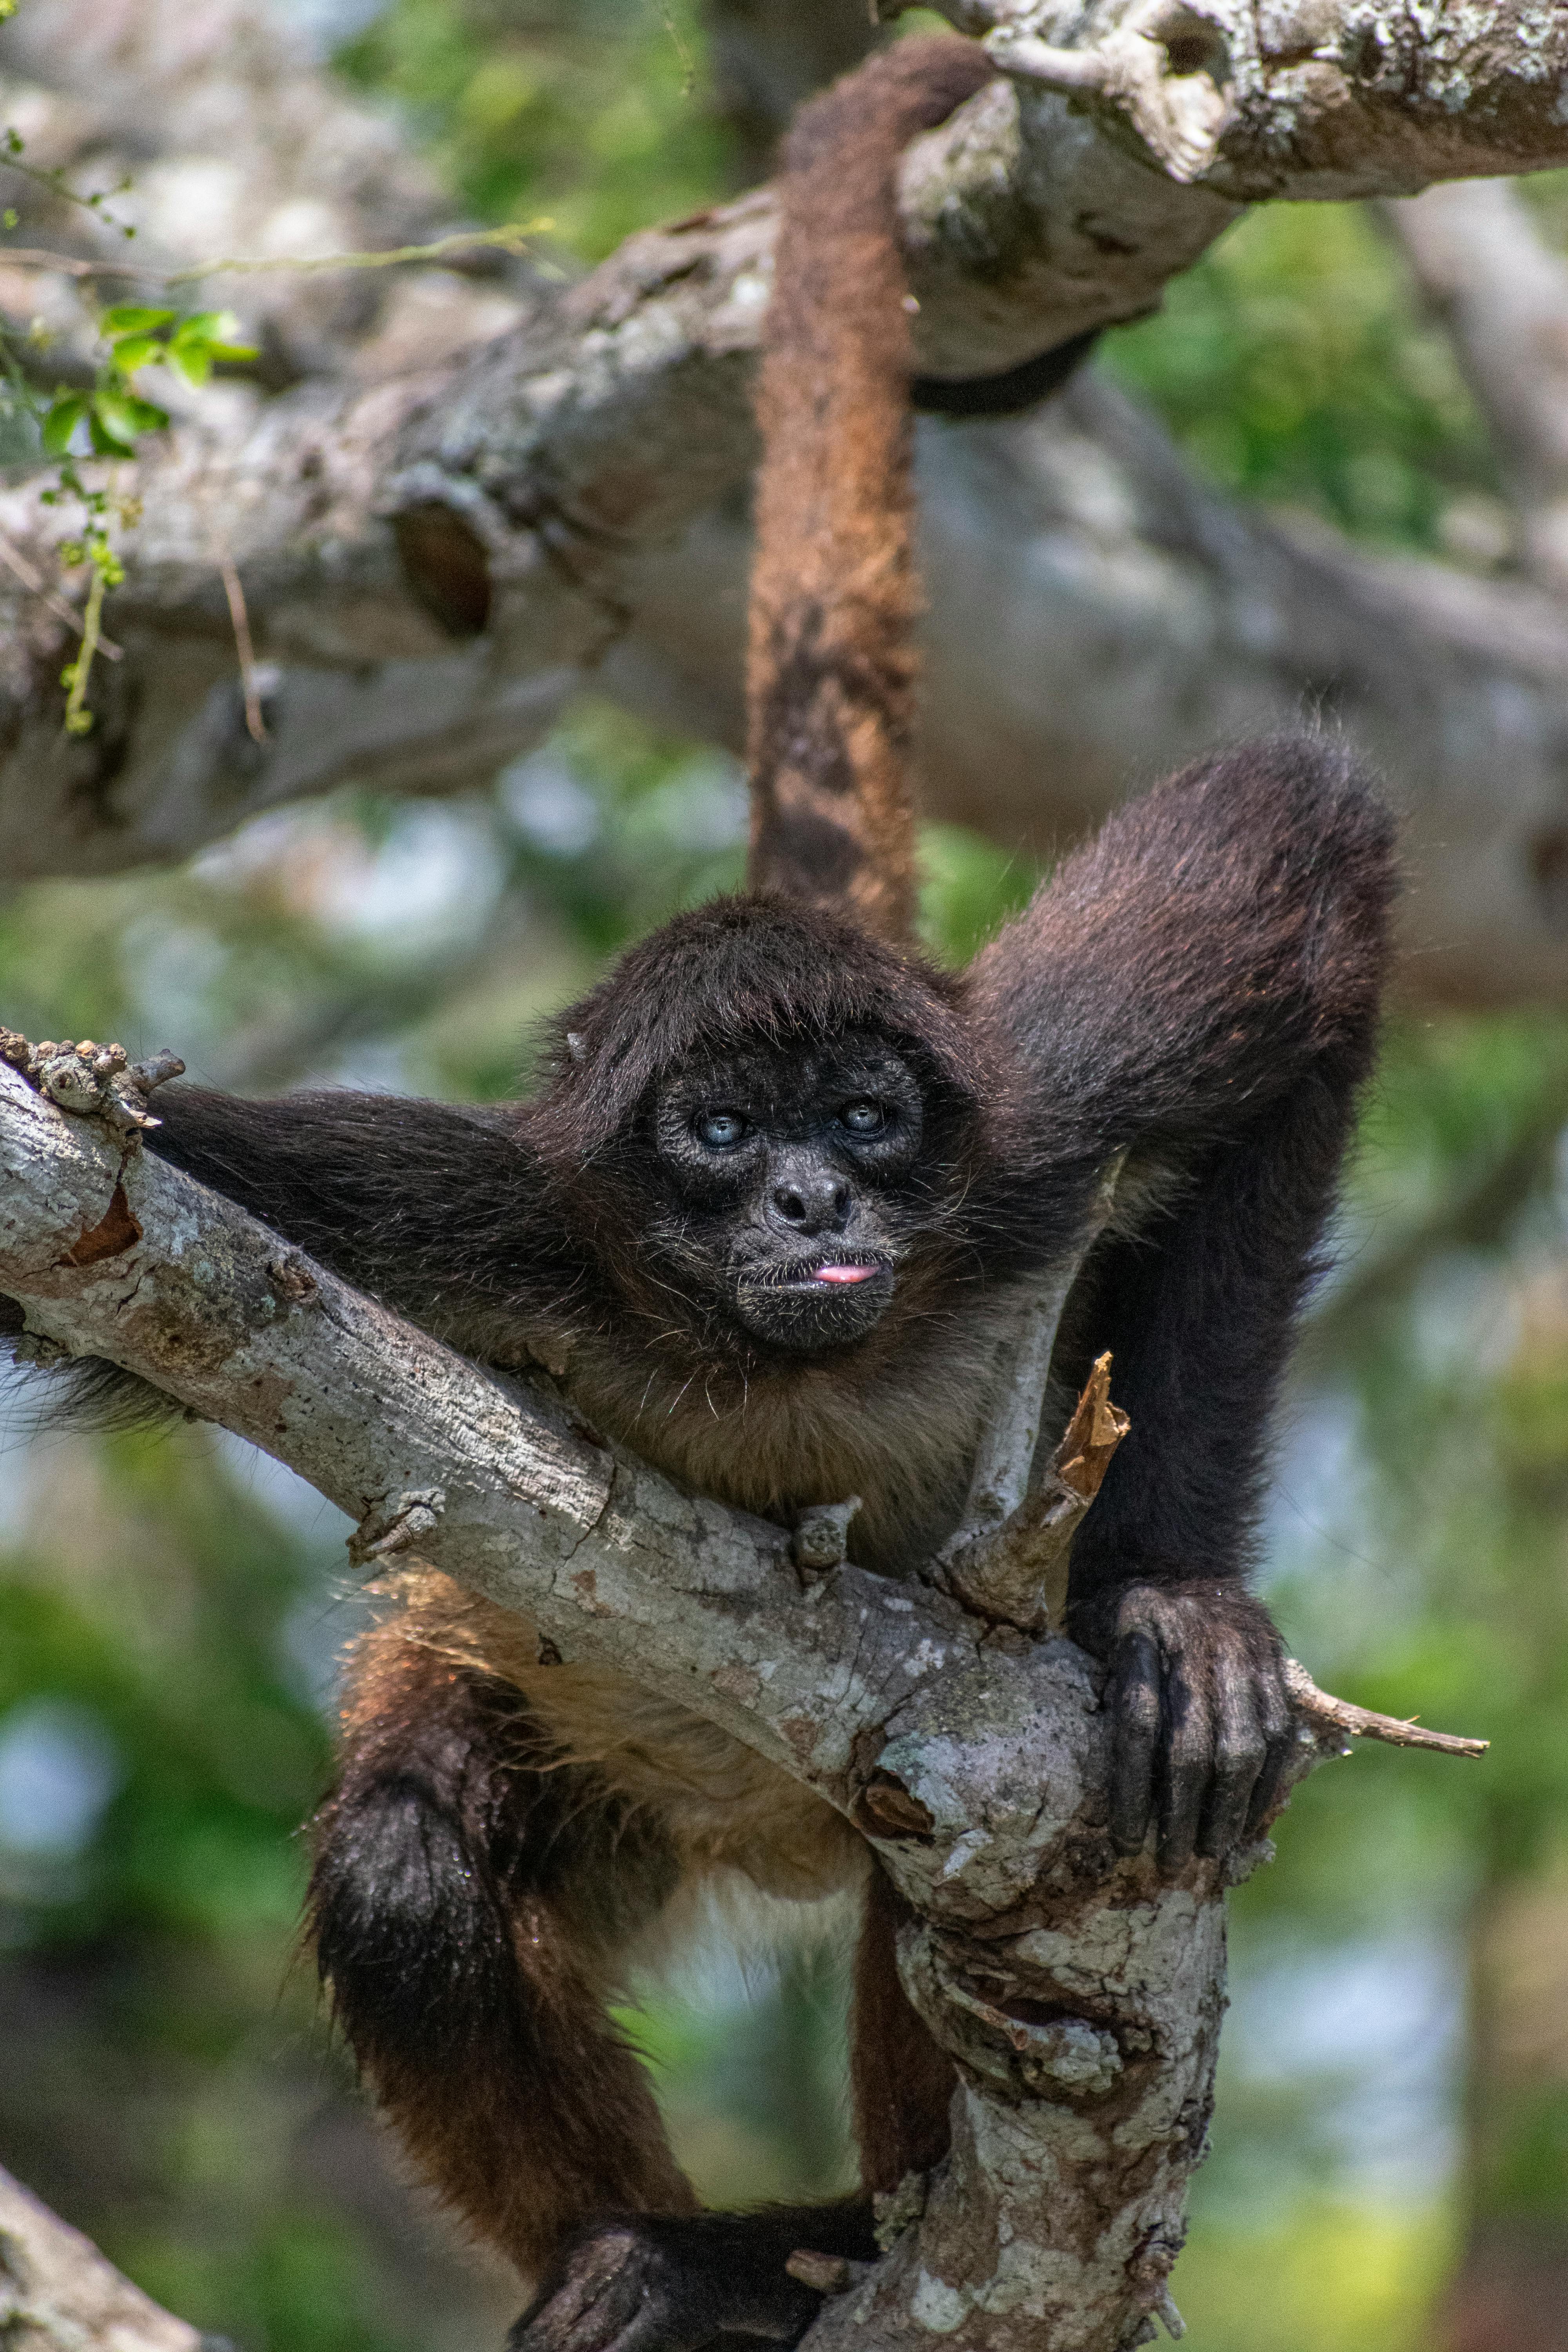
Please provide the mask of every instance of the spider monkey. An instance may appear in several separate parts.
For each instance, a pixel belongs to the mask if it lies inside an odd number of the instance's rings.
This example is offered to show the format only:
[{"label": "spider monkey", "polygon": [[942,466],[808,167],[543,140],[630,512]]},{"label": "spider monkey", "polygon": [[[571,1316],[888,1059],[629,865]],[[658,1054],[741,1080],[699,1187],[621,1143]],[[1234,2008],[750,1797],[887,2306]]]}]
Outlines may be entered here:
[{"label": "spider monkey", "polygon": [[[948,38],[903,41],[803,110],[785,151],[779,250],[758,400],[763,438],[748,667],[753,821],[748,892],[679,915],[561,1018],[535,1097],[485,1110],[331,1091],[261,1102],[169,1087],[151,1147],[456,1346],[496,1366],[546,1365],[588,1418],[689,1485],[787,1522],[803,1506],[859,1494],[852,1555],[886,1575],[909,1574],[956,1522],[994,1349],[1019,1288],[1079,1247],[1107,1163],[1125,1154],[1118,1211],[1078,1280],[1055,1370],[1066,1393],[1106,1348],[1132,1425],[1072,1551],[1070,1630],[1106,1664],[1115,1736],[1111,1834],[1172,1873],[1223,1852],[1268,1816],[1291,1734],[1278,1635],[1247,1587],[1270,1409],[1373,1044],[1394,874],[1390,823],[1342,745],[1315,733],[1275,737],[1199,762],[1119,812],[961,974],[936,968],[911,945],[914,571],[910,481],[911,345],[894,199],[898,155],[990,75],[976,47]],[[418,2166],[472,2231],[511,2257],[538,2291],[510,2335],[511,2352],[680,2352],[747,2336],[795,2342],[819,2303],[784,2267],[799,2244],[870,2257],[870,2196],[942,2158],[953,2071],[904,1998],[893,1960],[898,1901],[844,1819],[725,1735],[605,1669],[560,1658],[521,1622],[420,1569],[348,1664],[339,1782],[318,1816],[308,1914],[318,1963],[360,2065]],[[736,2215],[700,2211],[606,2004],[703,1885],[737,1877],[776,1895],[860,1895],[851,2074],[863,2192],[843,2205]]]}]

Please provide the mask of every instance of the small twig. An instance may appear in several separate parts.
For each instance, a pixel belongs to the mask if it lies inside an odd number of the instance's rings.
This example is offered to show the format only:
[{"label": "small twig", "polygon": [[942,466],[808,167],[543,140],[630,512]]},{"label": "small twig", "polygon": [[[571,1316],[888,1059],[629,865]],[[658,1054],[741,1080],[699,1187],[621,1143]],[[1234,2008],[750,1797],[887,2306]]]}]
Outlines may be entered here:
[{"label": "small twig", "polygon": [[681,66],[683,77],[682,96],[689,99],[696,86],[696,67],[691,52],[682,35],[668,0],[658,0],[658,13]]},{"label": "small twig", "polygon": [[1306,1669],[1295,1659],[1286,1660],[1286,1684],[1294,1706],[1307,1720],[1336,1733],[1371,1738],[1389,1745],[1477,1759],[1488,1752],[1490,1741],[1431,1731],[1412,1719],[1392,1717],[1339,1699],[1319,1689]]},{"label": "small twig", "polygon": [[809,2249],[796,2249],[787,2259],[784,2266],[787,2273],[807,2286],[826,2295],[835,2296],[845,2293],[870,2272],[873,2264]]},{"label": "small twig", "polygon": [[0,260],[82,278],[104,276],[131,278],[172,287],[222,274],[257,274],[279,271],[310,274],[339,269],[365,270],[437,260],[451,253],[468,248],[498,247],[517,254],[526,249],[527,239],[553,226],[552,219],[542,217],[528,224],[513,223],[491,230],[457,232],[429,243],[389,249],[342,252],[320,257],[216,257],[170,272],[140,265],[110,260],[86,260],[37,248],[0,247]]},{"label": "small twig", "polygon": [[[55,615],[68,625],[79,637],[84,632],[83,617],[51,588],[38,570],[6,540],[0,536],[0,560],[30,592],[37,596]],[[123,648],[100,632],[97,648],[107,659],[119,662],[123,656]]]},{"label": "small twig", "polygon": [[86,696],[93,662],[100,641],[100,625],[106,583],[103,569],[94,564],[81,629],[80,649],[75,662],[68,666],[68,697],[63,722],[66,733],[78,736],[89,730],[93,720],[86,707]]},{"label": "small twig", "polygon": [[219,552],[217,560],[224,584],[236,643],[243,688],[247,729],[251,738],[258,746],[268,740],[243,586],[232,557],[226,550]]},{"label": "small twig", "polygon": [[[1023,1307],[1014,1335],[1000,1351],[991,1408],[979,1444],[963,1519],[934,1562],[934,1580],[979,1614],[1038,1634],[1060,1621],[1065,1601],[1066,1559],[1073,1530],[1088,1507],[1128,1421],[1109,1400],[1109,1355],[1096,1365],[1052,1462],[1037,1481],[1034,1468],[1056,1340],[1064,1307],[1084,1262],[1112,1213],[1123,1158],[1120,1154],[1102,1175],[1078,1250]],[[1097,1465],[1090,1484],[1079,1474],[1092,1454]]]},{"label": "small twig", "polygon": [[1000,71],[1063,91],[1097,92],[1106,89],[1115,74],[1115,60],[1100,48],[1069,49],[1003,27],[986,36],[983,45]]},{"label": "small twig", "polygon": [[72,189],[64,179],[64,167],[41,167],[23,161],[16,149],[0,150],[0,166],[29,180],[66,204],[75,205],[128,238],[135,235],[135,228],[119,221],[103,209],[110,198],[128,193],[130,182],[122,182],[118,188],[86,196]]}]

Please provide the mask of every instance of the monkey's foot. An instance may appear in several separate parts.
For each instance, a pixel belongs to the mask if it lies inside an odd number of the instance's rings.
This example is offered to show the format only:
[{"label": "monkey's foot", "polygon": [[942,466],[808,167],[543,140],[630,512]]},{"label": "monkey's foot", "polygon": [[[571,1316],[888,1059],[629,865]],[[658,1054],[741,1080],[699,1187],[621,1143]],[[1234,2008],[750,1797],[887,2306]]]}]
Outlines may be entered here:
[{"label": "monkey's foot", "polygon": [[765,2211],[752,2215],[621,2216],[591,2224],[573,2239],[508,2337],[508,2352],[707,2352],[736,2336],[789,2346],[797,2344],[822,2307],[823,2294],[785,2267],[797,2249],[811,2248],[854,2258],[874,2259],[877,2252],[866,2207],[842,2207]]},{"label": "monkey's foot", "polygon": [[1161,1870],[1173,1874],[1197,1855],[1221,1857],[1243,1841],[1258,1837],[1274,1804],[1291,1753],[1296,1728],[1282,1646],[1268,1612],[1241,1588],[1212,1578],[1172,1585],[1131,1584],[1118,1598],[1113,1634],[1101,1649],[1112,1666],[1106,1701],[1113,1727],[1111,1828],[1116,1845],[1124,1853],[1139,1852],[1152,1821]]},{"label": "monkey's foot", "polygon": [[118,1044],[100,1045],[90,1041],[47,1041],[35,1045],[17,1033],[0,1027],[0,1058],[19,1071],[39,1093],[72,1114],[101,1116],[118,1134],[128,1134],[163,1123],[147,1109],[148,1097],[156,1087],[183,1073],[185,1064],[166,1049],[146,1062],[132,1064],[125,1048]]}]

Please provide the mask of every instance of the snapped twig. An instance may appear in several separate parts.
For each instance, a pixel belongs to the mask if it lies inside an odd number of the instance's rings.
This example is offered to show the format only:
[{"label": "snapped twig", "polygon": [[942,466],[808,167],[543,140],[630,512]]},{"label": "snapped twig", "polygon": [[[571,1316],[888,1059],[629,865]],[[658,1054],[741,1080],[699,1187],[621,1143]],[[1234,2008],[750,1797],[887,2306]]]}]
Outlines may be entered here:
[{"label": "snapped twig", "polygon": [[1067,1559],[1072,1535],[1129,1424],[1109,1396],[1110,1356],[1097,1362],[1052,1461],[1037,1478],[1035,1463],[1056,1340],[1065,1303],[1087,1257],[1112,1214],[1124,1155],[1119,1155],[1103,1174],[1077,1251],[1023,1306],[1015,1331],[999,1354],[993,1406],[982,1435],[963,1522],[936,1559],[934,1580],[978,1613],[1036,1634],[1060,1628],[1065,1603]]},{"label": "snapped twig", "polygon": [[316,256],[217,257],[170,271],[134,262],[72,257],[42,248],[0,247],[0,260],[83,279],[104,276],[129,278],[171,287],[195,282],[218,274],[247,275],[279,272],[311,274],[340,269],[363,270],[437,261],[453,253],[473,248],[497,248],[518,255],[525,250],[529,237],[551,230],[552,219],[542,217],[529,223],[510,223],[493,229],[456,232],[426,244]]},{"label": "snapped twig", "polygon": [[1488,1753],[1489,1741],[1432,1731],[1415,1720],[1389,1717],[1335,1697],[1318,1687],[1305,1667],[1293,1658],[1286,1661],[1286,1683],[1292,1701],[1300,1717],[1330,1733],[1371,1738],[1387,1745],[1476,1759]]}]

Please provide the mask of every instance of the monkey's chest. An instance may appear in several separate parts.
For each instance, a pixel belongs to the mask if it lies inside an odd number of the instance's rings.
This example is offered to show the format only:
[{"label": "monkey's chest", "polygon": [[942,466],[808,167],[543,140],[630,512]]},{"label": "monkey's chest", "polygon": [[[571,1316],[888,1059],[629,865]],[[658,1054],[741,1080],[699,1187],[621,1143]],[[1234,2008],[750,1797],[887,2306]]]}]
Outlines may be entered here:
[{"label": "monkey's chest", "polygon": [[992,1334],[979,1327],[950,1348],[906,1355],[888,1368],[795,1366],[730,1389],[717,1379],[676,1381],[660,1368],[615,1353],[585,1350],[573,1360],[565,1385],[574,1403],[608,1433],[687,1486],[787,1525],[807,1506],[860,1496],[862,1507],[850,1531],[851,1558],[885,1574],[908,1574],[951,1533],[962,1508],[994,1361]]}]

